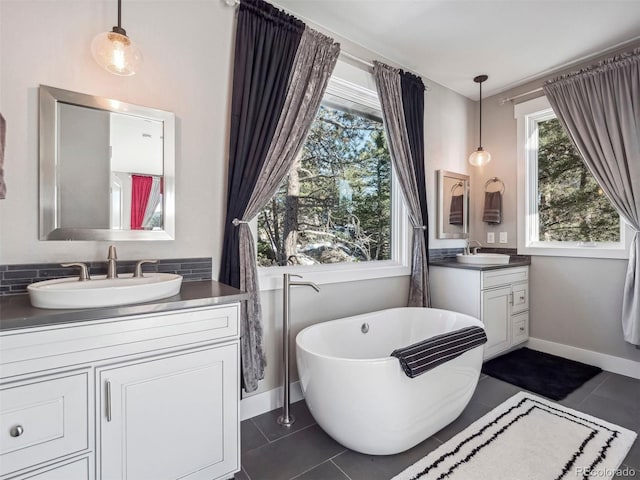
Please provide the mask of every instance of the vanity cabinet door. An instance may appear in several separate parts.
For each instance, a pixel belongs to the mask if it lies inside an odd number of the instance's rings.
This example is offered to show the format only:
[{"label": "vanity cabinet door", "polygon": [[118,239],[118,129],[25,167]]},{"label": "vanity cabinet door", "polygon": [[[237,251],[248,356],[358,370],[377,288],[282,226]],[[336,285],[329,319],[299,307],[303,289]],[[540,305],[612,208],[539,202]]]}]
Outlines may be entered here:
[{"label": "vanity cabinet door", "polygon": [[173,480],[180,479],[197,480],[226,478],[239,469],[238,398],[239,391],[238,362],[238,343],[156,359],[152,358],[129,365],[101,370],[99,374],[99,403],[100,426],[99,471],[101,480]]},{"label": "vanity cabinet door", "polygon": [[484,324],[487,337],[487,343],[485,344],[484,357],[485,359],[509,348],[511,340],[510,336],[511,326],[510,309],[511,287],[505,287],[482,291],[482,320]]}]

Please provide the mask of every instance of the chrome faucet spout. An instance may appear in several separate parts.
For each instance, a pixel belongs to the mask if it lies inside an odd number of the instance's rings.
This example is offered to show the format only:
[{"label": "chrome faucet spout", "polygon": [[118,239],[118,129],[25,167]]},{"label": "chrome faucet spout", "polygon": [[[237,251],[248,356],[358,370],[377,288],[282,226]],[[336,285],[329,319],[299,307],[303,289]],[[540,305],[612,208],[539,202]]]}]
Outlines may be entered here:
[{"label": "chrome faucet spout", "polygon": [[118,278],[117,269],[117,254],[115,246],[111,245],[109,246],[107,264],[108,264],[107,273],[107,278],[109,279]]},{"label": "chrome faucet spout", "polygon": [[291,286],[308,286],[312,288],[317,292],[320,292],[320,289],[315,283],[311,282],[306,282],[290,281],[289,284]]},{"label": "chrome faucet spout", "polygon": [[59,264],[63,267],[80,267],[79,281],[86,281],[91,280],[89,272],[89,269],[85,263],[75,262],[71,262],[73,263],[67,263]]},{"label": "chrome faucet spout", "polygon": [[[479,241],[475,240],[471,240],[467,239],[466,241],[466,245],[464,249],[464,255],[477,254],[478,248],[482,248],[482,245]],[[473,247],[473,251],[471,252],[470,246],[473,242],[477,246]]]}]

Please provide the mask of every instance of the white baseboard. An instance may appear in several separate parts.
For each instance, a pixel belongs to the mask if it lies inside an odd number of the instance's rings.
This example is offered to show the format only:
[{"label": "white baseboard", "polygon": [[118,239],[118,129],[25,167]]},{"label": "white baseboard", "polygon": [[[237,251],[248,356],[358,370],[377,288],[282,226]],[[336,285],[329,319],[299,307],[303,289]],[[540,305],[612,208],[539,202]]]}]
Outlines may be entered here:
[{"label": "white baseboard", "polygon": [[607,371],[635,378],[640,379],[640,362],[575,347],[536,338],[529,338],[527,345],[529,348],[547,353],[564,357],[573,360],[599,367]]},{"label": "white baseboard", "polygon": [[[278,388],[246,397],[241,400],[240,407],[241,420],[245,420],[283,406],[283,386]],[[304,398],[302,392],[299,381],[290,384],[290,399],[291,403],[296,402]]]}]

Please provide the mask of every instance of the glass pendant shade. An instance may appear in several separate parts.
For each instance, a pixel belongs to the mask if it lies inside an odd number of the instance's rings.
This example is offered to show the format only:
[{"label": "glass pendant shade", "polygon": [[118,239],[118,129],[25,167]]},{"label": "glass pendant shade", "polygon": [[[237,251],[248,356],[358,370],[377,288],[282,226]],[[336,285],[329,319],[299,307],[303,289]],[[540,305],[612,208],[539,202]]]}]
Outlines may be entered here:
[{"label": "glass pendant shade", "polygon": [[142,61],[142,56],[139,50],[125,34],[114,31],[109,31],[97,35],[93,40],[91,46],[92,55],[97,63],[106,70],[114,74],[124,76],[129,76],[133,75],[137,72]]},{"label": "glass pendant shade", "polygon": [[473,166],[483,166],[490,162],[491,158],[491,154],[480,147],[470,155],[468,161]]}]

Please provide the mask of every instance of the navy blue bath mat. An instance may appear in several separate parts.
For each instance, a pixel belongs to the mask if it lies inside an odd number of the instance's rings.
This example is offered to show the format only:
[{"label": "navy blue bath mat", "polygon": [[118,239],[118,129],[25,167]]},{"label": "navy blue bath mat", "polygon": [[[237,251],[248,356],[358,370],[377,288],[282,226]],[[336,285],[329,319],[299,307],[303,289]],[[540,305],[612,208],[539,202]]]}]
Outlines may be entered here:
[{"label": "navy blue bath mat", "polygon": [[490,360],[483,365],[482,372],[491,376],[554,400],[561,400],[584,383],[602,371],[600,368],[549,354],[525,348],[521,348]]}]

